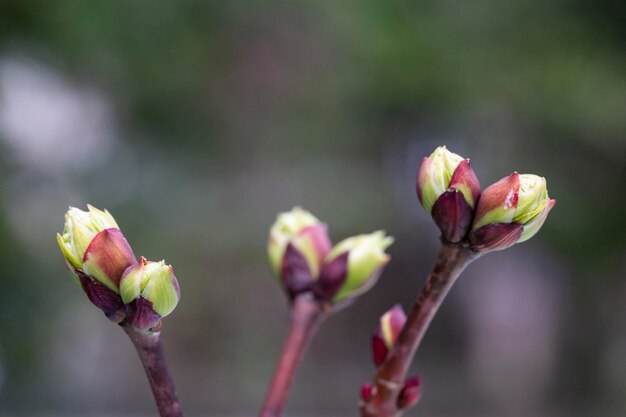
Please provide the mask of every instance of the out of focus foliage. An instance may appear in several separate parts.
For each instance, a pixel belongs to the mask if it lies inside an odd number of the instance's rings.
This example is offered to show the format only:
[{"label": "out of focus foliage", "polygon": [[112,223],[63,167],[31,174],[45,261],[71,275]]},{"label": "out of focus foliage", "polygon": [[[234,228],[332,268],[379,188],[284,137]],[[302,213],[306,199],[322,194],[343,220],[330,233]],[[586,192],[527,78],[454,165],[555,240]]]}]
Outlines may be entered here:
[{"label": "out of focus foliage", "polygon": [[[515,169],[545,176],[557,205],[539,237],[523,245],[536,250],[497,256],[526,257],[531,265],[559,265],[554,282],[564,306],[555,336],[552,378],[539,395],[545,410],[593,410],[619,416],[626,406],[618,395],[626,379],[606,369],[626,369],[626,330],[619,319],[625,312],[626,196],[621,190],[626,173],[626,10],[623,2],[502,1],[276,1],[148,1],[4,0],[0,10],[0,410],[104,410],[117,400],[120,410],[140,397],[149,405],[149,398],[140,382],[130,391],[116,383],[126,368],[101,375],[93,356],[104,362],[113,355],[98,344],[116,333],[88,307],[64,270],[53,241],[67,204],[81,205],[90,202],[113,211],[138,254],[173,263],[183,291],[180,313],[171,317],[173,353],[183,395],[193,408],[251,413],[260,400],[282,332],[283,302],[266,269],[263,242],[274,213],[302,203],[330,223],[333,237],[385,228],[398,238],[393,263],[375,291],[322,333],[309,363],[345,363],[345,369],[332,385],[323,384],[325,370],[306,369],[292,406],[311,413],[325,397],[326,412],[352,412],[353,393],[368,374],[366,337],[377,316],[397,300],[408,303],[430,265],[436,234],[418,206],[412,187],[420,159],[441,143],[471,159],[484,187]],[[459,356],[472,343],[459,318],[444,314],[423,354],[439,361]],[[491,410],[476,392],[453,395],[445,409]],[[432,410],[449,389],[449,380],[433,380]],[[466,381],[471,367],[459,365],[445,375]],[[85,378],[64,389],[54,375]],[[306,388],[323,385],[327,389],[305,396]],[[93,395],[72,392],[80,385]],[[89,314],[76,318],[76,308]],[[236,383],[239,391],[222,389]]]}]

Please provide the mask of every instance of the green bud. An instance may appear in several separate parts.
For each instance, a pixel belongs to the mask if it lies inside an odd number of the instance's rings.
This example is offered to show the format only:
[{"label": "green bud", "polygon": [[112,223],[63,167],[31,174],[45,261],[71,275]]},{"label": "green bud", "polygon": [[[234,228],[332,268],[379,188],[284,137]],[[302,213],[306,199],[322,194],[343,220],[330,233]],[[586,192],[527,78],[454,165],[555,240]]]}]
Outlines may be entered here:
[{"label": "green bud", "polygon": [[285,258],[287,246],[291,244],[296,253],[306,259],[307,273],[313,279],[318,275],[322,262],[330,250],[331,244],[328,237],[326,225],[309,212],[299,207],[295,207],[290,211],[279,214],[270,231],[268,242],[268,254],[271,267],[275,275],[283,281],[286,287],[290,287],[289,282],[291,277],[285,275],[284,267],[289,260]]},{"label": "green bud", "polygon": [[[440,146],[428,157],[424,158],[418,175],[417,184],[417,192],[419,198],[426,210],[430,213],[435,203],[441,195],[449,189],[451,180],[457,168],[464,158],[459,155],[449,151],[445,146]],[[471,191],[463,190],[464,194],[467,192],[469,198],[471,198]]]},{"label": "green bud", "polygon": [[162,318],[170,314],[179,302],[180,296],[180,289],[172,268],[163,261],[157,262],[151,262],[142,257],[137,263],[129,267],[124,273],[120,281],[120,293],[122,300],[127,307],[126,315],[128,321],[132,326],[140,328],[149,328],[155,325]]},{"label": "green bud", "polygon": [[510,246],[527,240],[536,234],[543,224],[556,201],[549,198],[545,178],[530,174],[519,174],[515,172],[488,187],[481,195],[477,208],[469,238],[474,249],[483,251],[504,249]]},{"label": "green bud", "polygon": [[347,298],[356,296],[366,291],[374,285],[378,278],[382,269],[388,262],[390,257],[385,251],[394,241],[392,237],[386,236],[383,231],[378,231],[373,233],[355,236],[344,240],[337,244],[332,250],[328,257],[326,262],[329,263],[344,254],[347,254],[347,273],[344,281],[334,297],[335,302],[340,301]]},{"label": "green bud", "polygon": [[525,225],[517,243],[523,242],[529,239],[537,233],[543,224],[549,212],[556,202],[556,201],[549,198],[545,178],[530,174],[522,174],[520,177],[520,185],[518,197],[517,209],[513,221]]},{"label": "green bud", "polygon": [[83,258],[88,246],[96,235],[102,231],[109,228],[120,229],[111,214],[107,210],[102,211],[88,204],[88,211],[86,212],[71,206],[65,216],[65,224],[62,234],[57,234],[57,241],[63,254],[68,262],[75,268],[82,269],[83,265]]}]

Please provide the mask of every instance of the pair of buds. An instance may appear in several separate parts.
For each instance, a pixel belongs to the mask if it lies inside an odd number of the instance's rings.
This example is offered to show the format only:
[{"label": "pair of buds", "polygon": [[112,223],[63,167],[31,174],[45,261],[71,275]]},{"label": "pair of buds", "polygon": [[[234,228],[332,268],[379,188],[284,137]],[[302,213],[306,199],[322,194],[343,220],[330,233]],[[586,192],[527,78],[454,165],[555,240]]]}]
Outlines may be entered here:
[{"label": "pair of buds", "polygon": [[65,226],[62,234],[57,234],[57,240],[69,269],[74,275],[92,303],[101,309],[109,319],[117,323],[123,323],[138,329],[149,329],[159,324],[160,320],[172,312],[180,299],[180,289],[172,268],[164,262],[151,262],[142,257],[137,261],[132,249],[114,219],[108,211],[102,211],[90,205],[87,212],[71,207],[65,216]]},{"label": "pair of buds", "polygon": [[393,243],[393,239],[381,231],[350,237],[333,246],[328,235],[327,226],[309,212],[295,206],[291,211],[279,214],[275,223],[271,228],[268,241],[268,253],[271,267],[288,296],[292,299],[300,294],[309,293],[321,302],[333,304],[350,300],[372,287],[391,257],[384,250]]},{"label": "pair of buds", "polygon": [[430,156],[423,159],[418,175],[416,185],[418,198],[426,210],[431,213],[445,240],[455,243],[467,238],[471,247],[477,251],[501,250],[529,239],[538,232],[556,201],[548,197],[545,178],[534,175],[513,173],[488,187],[481,193],[480,184],[470,165],[470,161],[448,150],[443,146],[436,149]]},{"label": "pair of buds", "polygon": [[[421,380],[417,375],[406,379],[402,389],[401,390],[397,400],[397,408],[404,411],[415,406],[421,398],[422,392],[422,387]],[[360,394],[362,402],[367,403],[371,401],[375,394],[376,387],[370,383],[366,383],[362,385]]]}]

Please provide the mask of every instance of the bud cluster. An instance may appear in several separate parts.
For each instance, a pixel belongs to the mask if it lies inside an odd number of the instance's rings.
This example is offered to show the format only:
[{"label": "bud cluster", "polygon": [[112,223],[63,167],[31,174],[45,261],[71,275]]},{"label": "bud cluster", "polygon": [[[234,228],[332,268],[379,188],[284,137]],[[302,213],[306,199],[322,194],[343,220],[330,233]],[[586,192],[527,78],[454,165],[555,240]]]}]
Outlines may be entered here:
[{"label": "bud cluster", "polygon": [[456,244],[467,238],[472,249],[483,252],[503,249],[529,239],[538,232],[556,201],[548,197],[545,179],[535,175],[514,173],[489,186],[481,193],[479,182],[470,165],[469,160],[449,151],[443,146],[436,149],[430,156],[423,159],[417,178],[416,187],[418,198],[426,210],[431,213],[434,221],[441,231],[443,240]]},{"label": "bud cluster", "polygon": [[[387,359],[402,330],[407,319],[404,311],[398,303],[381,316],[377,327],[372,337],[372,346],[373,362],[377,367],[382,365]],[[418,403],[421,396],[421,382],[419,377],[415,376],[406,379],[397,399],[397,408],[400,410],[405,410],[414,406]],[[361,388],[361,400],[365,403],[369,403],[376,393],[376,387],[370,383],[364,383]]]},{"label": "bud cluster", "polygon": [[180,290],[172,268],[163,262],[150,262],[141,257],[138,262],[132,249],[110,213],[88,205],[88,212],[71,207],[66,214],[63,232],[57,235],[57,241],[64,257],[68,268],[76,278],[91,302],[103,311],[110,320],[140,329],[148,329],[157,325],[161,319],[172,312],[180,298]]},{"label": "bud cluster", "polygon": [[384,251],[394,240],[382,231],[351,237],[340,242],[333,247],[328,235],[327,226],[307,211],[295,206],[291,211],[279,214],[270,231],[268,242],[268,254],[271,267],[286,292],[291,299],[301,294],[310,293],[320,301],[334,304],[352,299],[372,287],[390,258]]}]

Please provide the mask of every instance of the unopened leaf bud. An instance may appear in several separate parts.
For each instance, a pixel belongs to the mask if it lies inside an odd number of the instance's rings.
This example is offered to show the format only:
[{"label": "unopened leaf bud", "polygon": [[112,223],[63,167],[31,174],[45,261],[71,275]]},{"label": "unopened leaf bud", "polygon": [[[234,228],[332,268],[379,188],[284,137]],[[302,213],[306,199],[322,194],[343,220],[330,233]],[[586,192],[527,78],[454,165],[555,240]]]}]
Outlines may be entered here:
[{"label": "unopened leaf bud", "polygon": [[326,226],[308,211],[296,207],[290,211],[279,214],[270,231],[268,242],[268,254],[271,268],[288,294],[292,297],[302,292],[310,290],[314,281],[318,276],[324,259],[331,249],[331,245]]},{"label": "unopened leaf bud", "polygon": [[319,278],[315,283],[314,291],[318,296],[336,302],[355,297],[366,291],[375,284],[383,268],[389,262],[390,257],[385,251],[393,242],[393,238],[385,235],[384,231],[378,231],[373,233],[355,236],[344,240],[335,245],[327,258]]},{"label": "unopened leaf bud", "polygon": [[180,288],[171,266],[166,265],[164,261],[156,262],[148,261],[142,257],[137,263],[126,269],[120,282],[120,291],[121,297],[126,307],[126,320],[129,326],[140,329],[149,329],[159,323],[162,318],[170,314],[179,302],[180,296]]},{"label": "unopened leaf bud", "polygon": [[416,189],[419,200],[427,211],[432,215],[433,219],[441,231],[443,238],[450,242],[456,243],[463,239],[468,232],[472,221],[475,206],[480,194],[480,185],[476,176],[470,165],[469,159],[465,159],[458,155],[447,150],[445,146],[440,146],[430,156],[423,159],[416,182]]},{"label": "unopened leaf bud", "polygon": [[474,250],[481,251],[501,250],[529,239],[537,233],[545,221],[556,200],[550,199],[548,195],[545,178],[530,174],[521,174],[514,173],[489,186],[482,194],[478,203],[472,229],[469,235],[470,244]]},{"label": "unopened leaf bud", "polygon": [[402,329],[407,319],[403,309],[399,304],[395,304],[392,308],[382,315],[379,321],[379,325],[372,338],[372,344],[373,360],[376,366],[381,365],[386,359]]},{"label": "unopened leaf bud", "polygon": [[101,308],[112,321],[120,321],[124,315],[123,305],[119,295],[119,281],[125,269],[137,261],[131,248],[114,219],[108,211],[102,211],[88,204],[88,211],[83,211],[77,208],[70,207],[65,216],[65,225],[62,233],[57,235],[57,241],[66,261],[67,266],[76,278],[89,298],[97,307]]}]

